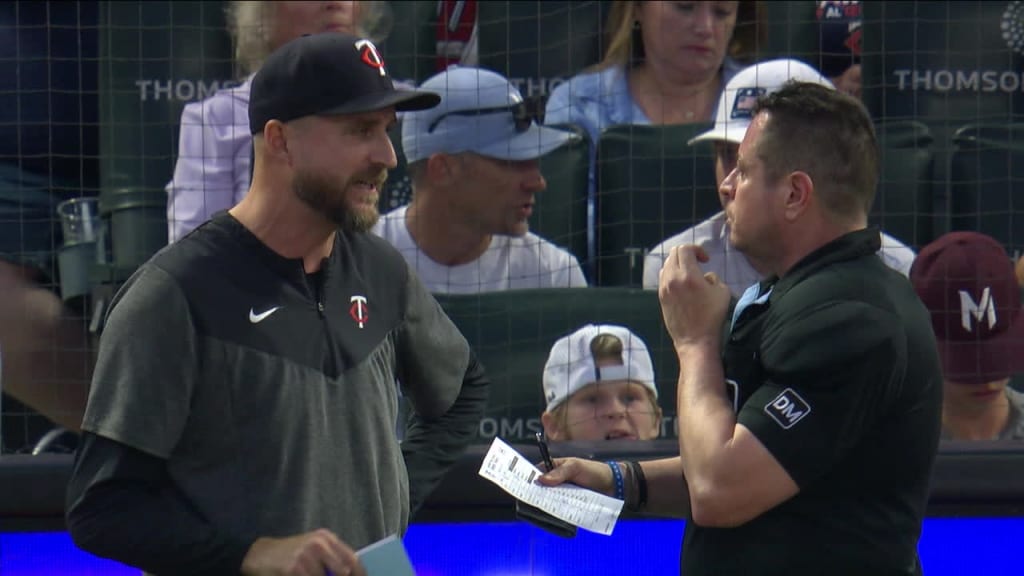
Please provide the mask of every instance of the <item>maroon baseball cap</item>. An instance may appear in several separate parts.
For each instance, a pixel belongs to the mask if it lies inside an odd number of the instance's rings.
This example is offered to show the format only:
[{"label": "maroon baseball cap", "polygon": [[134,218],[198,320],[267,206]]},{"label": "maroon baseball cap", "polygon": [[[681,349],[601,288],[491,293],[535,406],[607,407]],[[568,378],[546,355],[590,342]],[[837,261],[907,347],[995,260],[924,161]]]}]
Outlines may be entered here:
[{"label": "maroon baseball cap", "polygon": [[916,291],[930,312],[946,379],[953,382],[968,384],[981,384],[1005,378],[1024,370],[1024,316],[1021,312],[1021,291],[1017,283],[1013,264],[1003,246],[993,238],[976,232],[952,232],[942,236],[923,248],[915,260],[910,272],[910,278]]}]

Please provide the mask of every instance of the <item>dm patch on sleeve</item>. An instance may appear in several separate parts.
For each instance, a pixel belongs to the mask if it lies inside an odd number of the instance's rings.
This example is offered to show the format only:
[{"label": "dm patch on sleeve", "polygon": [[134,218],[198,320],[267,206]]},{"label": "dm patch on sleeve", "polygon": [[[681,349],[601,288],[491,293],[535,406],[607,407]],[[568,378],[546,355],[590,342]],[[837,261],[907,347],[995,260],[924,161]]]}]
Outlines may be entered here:
[{"label": "dm patch on sleeve", "polygon": [[790,388],[786,388],[776,397],[764,406],[764,411],[784,429],[789,429],[811,412],[811,406],[798,394]]}]

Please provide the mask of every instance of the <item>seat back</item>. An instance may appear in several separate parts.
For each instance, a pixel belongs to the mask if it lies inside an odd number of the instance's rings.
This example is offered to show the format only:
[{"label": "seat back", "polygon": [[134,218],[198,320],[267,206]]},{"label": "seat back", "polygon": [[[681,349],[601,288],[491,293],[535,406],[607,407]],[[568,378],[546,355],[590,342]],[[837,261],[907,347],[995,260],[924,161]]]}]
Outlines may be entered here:
[{"label": "seat back", "polygon": [[109,223],[114,266],[133,269],[167,243],[166,194],[164,187],[173,174],[181,112],[186,103],[212,95],[217,89],[238,84],[233,80],[231,43],[226,27],[223,2],[180,2],[149,1],[145,2],[100,2],[100,76],[99,80],[101,189],[100,210]]},{"label": "seat back", "polygon": [[392,0],[387,3],[380,3],[389,5],[392,22],[390,30],[384,42],[379,44],[390,76],[398,82],[417,85],[437,72],[436,39],[437,2],[428,2],[413,0]]},{"label": "seat back", "polygon": [[597,281],[599,285],[641,286],[644,254],[665,239],[690,227],[720,210],[714,171],[713,151],[709,143],[687,146],[689,139],[710,128],[710,124],[695,124],[659,126],[639,125],[621,125],[608,128],[599,139],[597,158],[596,236],[597,240]]},{"label": "seat back", "polygon": [[1024,247],[1024,124],[1020,123],[968,124],[955,133],[951,167],[951,229],[977,231],[990,235],[1002,243],[1015,259]]},{"label": "seat back", "polygon": [[546,0],[542,2],[506,2],[484,1],[478,2],[479,42],[479,66],[499,72],[510,79],[520,90],[525,97],[546,97],[553,88],[584,68],[600,61],[605,32],[604,26],[610,2]]},{"label": "seat back", "polygon": [[870,219],[872,223],[916,250],[933,239],[933,221],[936,217],[934,206],[932,179],[933,164],[932,137],[927,126],[919,121],[885,121],[875,124],[880,152],[880,180]]},{"label": "seat back", "polygon": [[587,257],[587,191],[590,156],[589,151],[590,143],[586,130],[574,125],[552,125],[557,128],[573,131],[580,138],[553,151],[540,159],[540,170],[547,183],[547,189],[536,196],[536,208],[530,220],[530,229],[540,236],[568,250],[583,264]]},{"label": "seat back", "polygon": [[[980,1],[976,2],[863,2],[863,73],[864,101],[875,118],[920,120],[930,124],[946,124],[959,127],[966,123],[1010,117],[1024,105],[1021,53],[1024,48],[1024,38],[1015,33],[1024,17],[1024,6],[1002,1]],[[941,141],[942,134],[932,130]]]},{"label": "seat back", "polygon": [[570,288],[503,291],[473,295],[436,295],[439,303],[462,332],[484,366],[491,381],[489,404],[486,415],[480,425],[478,437],[481,442],[487,442],[497,435],[510,442],[531,440],[534,432],[540,431],[540,416],[546,407],[542,387],[542,373],[551,347],[557,339],[570,333],[587,323],[611,323],[627,326],[645,341],[651,353],[658,385],[660,403],[666,416],[662,434],[674,435],[673,420],[676,384],[678,369],[670,339],[663,326],[656,292],[621,288]]}]

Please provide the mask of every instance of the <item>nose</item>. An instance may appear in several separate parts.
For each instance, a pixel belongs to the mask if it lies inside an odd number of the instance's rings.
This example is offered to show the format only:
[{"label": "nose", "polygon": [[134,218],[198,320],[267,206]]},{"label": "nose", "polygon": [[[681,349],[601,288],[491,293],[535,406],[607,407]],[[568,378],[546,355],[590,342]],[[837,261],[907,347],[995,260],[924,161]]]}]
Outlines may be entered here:
[{"label": "nose", "polygon": [[715,16],[713,12],[714,7],[712,2],[698,2],[698,6],[693,19],[693,30],[698,34],[704,36],[711,36]]},{"label": "nose", "polygon": [[390,170],[397,167],[397,157],[393,146],[391,140],[385,132],[380,138],[377,145],[371,150],[371,161],[375,164],[383,166]]},{"label": "nose", "polygon": [[606,402],[602,407],[602,414],[605,418],[614,419],[623,418],[626,414],[627,411],[625,403],[618,398],[613,398]]},{"label": "nose", "polygon": [[530,165],[522,181],[521,186],[523,191],[531,193],[538,193],[544,191],[547,186],[546,181],[541,172],[538,164],[535,160]]},{"label": "nose", "polygon": [[737,170],[734,168],[723,180],[718,189],[719,195],[723,205],[728,201],[731,201],[734,195]]}]

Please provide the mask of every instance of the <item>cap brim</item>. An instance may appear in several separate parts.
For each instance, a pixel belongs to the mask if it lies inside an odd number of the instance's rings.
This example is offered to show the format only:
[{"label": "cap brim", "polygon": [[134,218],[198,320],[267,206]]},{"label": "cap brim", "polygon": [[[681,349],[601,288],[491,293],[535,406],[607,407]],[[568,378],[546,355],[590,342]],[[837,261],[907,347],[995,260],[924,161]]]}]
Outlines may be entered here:
[{"label": "cap brim", "polygon": [[1024,370],[1024,312],[1020,312],[1006,331],[983,341],[945,340],[937,341],[945,377],[949,381],[967,384],[982,384],[1006,378]]},{"label": "cap brim", "polygon": [[509,139],[499,141],[472,151],[483,156],[506,160],[528,160],[538,158],[547,154],[569,142],[578,139],[578,135],[572,132],[534,124],[527,130]]},{"label": "cap brim", "polygon": [[714,141],[725,141],[737,144],[742,143],[742,135],[736,139],[735,130],[731,136],[727,136],[725,129],[716,127],[689,140],[687,144],[691,146],[699,142]]},{"label": "cap brim", "polygon": [[423,110],[432,108],[438,105],[441,100],[440,95],[434,92],[397,89],[395,90],[367,94],[338,107],[319,112],[318,115],[352,114],[370,112],[392,107],[401,112]]}]

